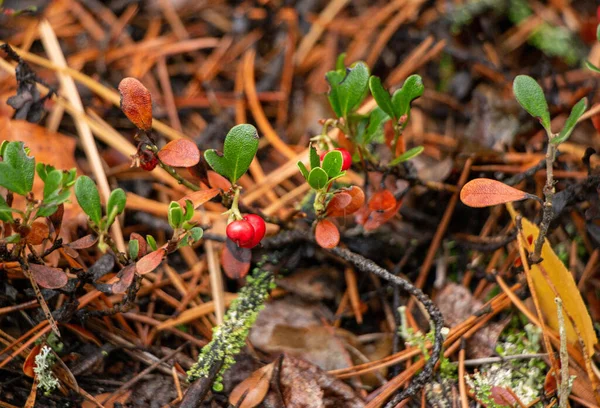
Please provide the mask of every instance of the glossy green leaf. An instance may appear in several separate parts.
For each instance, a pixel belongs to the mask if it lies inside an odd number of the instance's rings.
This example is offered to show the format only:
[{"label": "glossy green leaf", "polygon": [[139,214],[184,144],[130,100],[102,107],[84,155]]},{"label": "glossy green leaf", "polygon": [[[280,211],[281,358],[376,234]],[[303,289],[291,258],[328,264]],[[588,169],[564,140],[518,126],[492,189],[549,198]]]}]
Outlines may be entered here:
[{"label": "glossy green leaf", "polygon": [[558,136],[551,139],[550,142],[554,144],[559,144],[565,142],[569,138],[577,123],[579,119],[585,112],[587,108],[587,98],[582,98],[572,109],[570,114]]},{"label": "glossy green leaf", "polygon": [[337,177],[341,172],[343,163],[343,156],[341,152],[337,150],[332,150],[327,153],[324,157],[321,168],[325,171],[329,178]]},{"label": "glossy green leaf", "polygon": [[157,249],[157,245],[156,241],[152,235],[146,235],[146,240],[148,244],[153,251],[156,251]]},{"label": "glossy green leaf", "polygon": [[247,171],[251,163],[257,152],[259,139],[256,129],[252,125],[246,124],[241,124],[232,128],[226,136],[222,154],[217,153],[215,149],[206,150],[204,155],[208,163],[216,172],[230,180],[233,185]]},{"label": "glossy green leaf", "polygon": [[310,161],[311,169],[315,168],[320,167],[320,158],[315,147],[311,145],[309,149],[309,157]]},{"label": "glossy green leaf", "polygon": [[397,157],[393,160],[390,162],[389,166],[394,166],[406,161],[407,161],[417,156],[423,152],[424,148],[423,146],[417,146],[409,150]]},{"label": "glossy green leaf", "polygon": [[513,91],[518,102],[530,115],[540,120],[543,127],[549,132],[551,132],[549,111],[546,99],[543,91],[539,84],[531,77],[524,75],[518,75],[513,82]]},{"label": "glossy green leaf", "polygon": [[329,71],[326,76],[331,88],[328,96],[333,109],[338,117],[345,117],[361,104],[368,89],[369,73],[368,67],[362,62],[358,62],[352,67],[347,69],[345,76],[339,71]]},{"label": "glossy green leaf", "polygon": [[63,177],[63,172],[59,170],[52,170],[48,173],[42,172],[45,174],[44,181],[43,197],[45,202],[57,196],[61,190]]},{"label": "glossy green leaf", "polygon": [[115,218],[124,211],[126,204],[126,194],[121,188],[117,188],[111,192],[107,204],[107,227],[113,224]]},{"label": "glossy green leaf", "polygon": [[12,211],[11,207],[9,207],[4,198],[0,195],[0,221],[11,222],[13,222]]},{"label": "glossy green leaf", "polygon": [[383,142],[384,126],[387,121],[390,120],[390,116],[384,111],[379,107],[377,107],[370,112],[368,120],[368,125],[366,129],[365,134],[363,137],[362,144],[368,144],[374,142]]},{"label": "glossy green leaf", "polygon": [[202,238],[203,234],[203,229],[199,227],[193,227],[188,233],[193,243],[196,242]]},{"label": "glossy green leaf", "polygon": [[312,169],[309,174],[308,180],[308,184],[314,189],[319,190],[323,188],[327,185],[329,178],[326,172],[321,168],[316,167]]},{"label": "glossy green leaf", "polygon": [[95,183],[90,177],[84,175],[78,178],[75,184],[75,194],[78,202],[83,211],[86,213],[93,223],[99,226],[102,218],[102,211],[99,193]]},{"label": "glossy green leaf", "polygon": [[309,172],[308,170],[302,161],[298,161],[297,164],[298,167],[301,173],[305,179],[306,181],[308,178]]},{"label": "glossy green leaf", "polygon": [[418,75],[414,74],[406,79],[401,89],[395,91],[392,97],[392,102],[395,118],[399,119],[404,115],[409,115],[411,102],[423,95],[424,89],[422,78]]},{"label": "glossy green leaf", "polygon": [[173,229],[180,228],[183,222],[184,218],[183,210],[178,202],[173,201],[170,204],[168,211],[168,221],[170,225]]},{"label": "glossy green leaf", "polygon": [[195,211],[194,207],[194,203],[191,200],[187,199],[185,201],[185,210],[184,221],[189,221],[193,218]]},{"label": "glossy green leaf", "polygon": [[0,164],[0,185],[15,193],[25,196],[32,190],[35,171],[35,159],[27,155],[23,142],[10,142],[4,147],[3,160]]},{"label": "glossy green leaf", "polygon": [[6,148],[10,142],[4,139],[0,145],[0,157],[4,157],[4,155]]},{"label": "glossy green leaf", "polygon": [[129,241],[128,246],[129,256],[131,260],[136,260],[138,256],[139,252],[139,243],[140,242],[135,239],[133,239]]},{"label": "glossy green leaf", "polygon": [[369,80],[369,87],[372,95],[377,103],[378,107],[390,117],[394,117],[394,110],[391,97],[388,91],[384,89],[381,83],[381,79],[375,76],[371,76]]},{"label": "glossy green leaf", "polygon": [[336,60],[336,64],[335,66],[337,71],[345,71],[345,59],[347,54],[344,52],[339,55]]}]

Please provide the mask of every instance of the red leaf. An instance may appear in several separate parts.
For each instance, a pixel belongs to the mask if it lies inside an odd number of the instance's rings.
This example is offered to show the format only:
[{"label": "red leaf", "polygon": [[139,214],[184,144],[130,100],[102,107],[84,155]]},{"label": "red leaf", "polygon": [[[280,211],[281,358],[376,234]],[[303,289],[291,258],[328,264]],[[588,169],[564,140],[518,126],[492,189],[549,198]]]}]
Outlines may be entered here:
[{"label": "red leaf", "polygon": [[139,234],[134,232],[130,234],[130,240],[134,240],[138,241],[139,245],[138,254],[137,260],[144,256],[148,253],[148,247],[146,239]]},{"label": "red leaf", "polygon": [[339,192],[334,195],[329,202],[327,206],[327,210],[326,212],[328,216],[332,216],[334,217],[339,216],[343,216],[346,214],[345,209],[352,201],[352,196],[345,192]]},{"label": "red leaf", "polygon": [[49,235],[49,227],[45,221],[37,221],[31,224],[31,228],[29,232],[26,237],[27,243],[34,245],[40,245]]},{"label": "red leaf", "polygon": [[[595,114],[597,115],[592,116],[591,121],[592,119],[592,123],[597,132],[600,132],[600,114]],[[594,35],[595,37],[595,32]]]},{"label": "red leaf", "polygon": [[152,100],[150,92],[146,88],[140,81],[134,78],[129,77],[123,79],[120,83],[118,88],[121,95],[120,107],[123,112],[132,123],[137,127],[147,132],[151,130],[152,126]]},{"label": "red leaf", "polygon": [[191,167],[196,165],[200,159],[200,151],[194,142],[184,139],[178,139],[170,142],[166,145],[158,152],[158,156],[161,161],[169,166],[178,167]]},{"label": "red leaf", "polygon": [[136,264],[132,264],[127,266],[120,271],[117,275],[120,280],[116,282],[112,285],[112,292],[115,294],[120,294],[125,293],[131,284],[134,278],[136,270]]},{"label": "red leaf", "polygon": [[228,180],[224,177],[213,171],[209,171],[207,172],[207,176],[209,183],[210,187],[218,188],[224,191],[228,191],[232,188],[230,181]]},{"label": "red leaf", "polygon": [[29,270],[37,284],[45,288],[51,289],[55,289],[60,288],[66,285],[68,281],[68,279],[64,271],[60,269],[56,268],[52,268],[44,265],[34,264],[29,264]]},{"label": "red leaf", "polygon": [[492,179],[482,178],[471,180],[471,181],[464,185],[460,193],[461,200],[465,205],[478,208],[522,200],[527,198],[527,193],[509,186],[501,182]]},{"label": "red leaf", "polygon": [[251,250],[247,248],[239,248],[234,242],[229,239],[227,239],[221,255],[221,264],[226,275],[232,279],[239,279],[245,277],[248,273],[250,269],[251,254],[252,254]]},{"label": "red leaf", "polygon": [[78,250],[81,249],[85,249],[89,248],[95,244],[98,239],[95,235],[90,234],[68,244],[66,245],[72,249]]},{"label": "red leaf", "polygon": [[511,393],[506,389],[502,387],[494,386],[491,389],[491,396],[495,403],[502,406],[513,407],[518,406],[517,401]]},{"label": "red leaf", "polygon": [[340,234],[338,229],[336,225],[332,222],[328,220],[322,220],[317,223],[315,231],[315,237],[318,244],[323,248],[330,249],[335,247],[338,245],[340,238]]},{"label": "red leaf", "polygon": [[163,259],[166,254],[166,249],[160,248],[155,251],[151,252],[140,259],[136,264],[137,272],[141,275],[151,272],[159,266]]},{"label": "red leaf", "polygon": [[359,187],[353,186],[347,193],[351,195],[352,199],[351,203],[345,208],[347,214],[352,214],[359,210],[364,204],[365,196],[363,190]]},{"label": "red leaf", "polygon": [[371,211],[378,211],[383,212],[388,211],[394,208],[397,203],[395,198],[393,194],[388,190],[384,190],[376,193],[370,198],[368,206]]},{"label": "red leaf", "polygon": [[40,351],[42,346],[41,344],[38,344],[33,347],[31,351],[28,355],[23,365],[23,373],[29,377],[34,378],[35,374],[33,370],[35,366],[35,358]]},{"label": "red leaf", "polygon": [[65,210],[64,208],[64,204],[60,204],[57,209],[49,218],[53,226],[56,236],[60,236],[60,233],[62,225],[63,218]]},{"label": "red leaf", "polygon": [[186,204],[185,203],[186,200],[190,200],[193,204],[195,209],[196,209],[205,203],[209,201],[217,195],[219,194],[220,190],[216,188],[212,188],[207,190],[202,190],[191,193],[185,196],[178,201],[182,208],[185,208]]}]

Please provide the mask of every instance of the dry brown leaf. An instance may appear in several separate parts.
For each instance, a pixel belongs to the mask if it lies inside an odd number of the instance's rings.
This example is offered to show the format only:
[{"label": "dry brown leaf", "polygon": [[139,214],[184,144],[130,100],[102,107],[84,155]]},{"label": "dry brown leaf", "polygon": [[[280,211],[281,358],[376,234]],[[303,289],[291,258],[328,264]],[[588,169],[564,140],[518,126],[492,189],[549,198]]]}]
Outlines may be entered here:
[{"label": "dry brown leaf", "polygon": [[273,363],[266,365],[255,371],[246,379],[236,386],[232,391],[229,397],[229,403],[239,408],[253,408],[261,404],[269,390],[269,387],[273,372],[274,367]]},{"label": "dry brown leaf", "polygon": [[34,279],[39,286],[50,289],[57,289],[62,287],[66,285],[68,281],[68,277],[63,270],[56,268],[49,267],[45,265],[33,264],[29,264],[29,270]]}]

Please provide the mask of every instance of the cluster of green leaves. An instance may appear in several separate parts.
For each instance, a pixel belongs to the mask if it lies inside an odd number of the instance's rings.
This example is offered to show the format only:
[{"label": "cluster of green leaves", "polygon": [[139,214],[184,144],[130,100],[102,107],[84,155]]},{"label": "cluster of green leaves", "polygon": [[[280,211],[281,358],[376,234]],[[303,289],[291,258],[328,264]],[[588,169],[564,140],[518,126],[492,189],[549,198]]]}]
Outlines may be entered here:
[{"label": "cluster of green leaves", "polygon": [[541,87],[534,79],[526,75],[518,75],[513,82],[513,90],[516,98],[519,103],[530,115],[539,120],[542,125],[545,129],[552,144],[557,145],[564,142],[569,138],[579,119],[585,112],[587,108],[587,98],[583,98],[574,105],[566,122],[560,132],[556,133],[552,133],[550,115],[548,105]]},{"label": "cluster of green leaves", "polygon": [[[386,123],[391,120],[393,125],[394,133],[394,147],[399,136],[406,126],[410,116],[411,102],[423,94],[424,90],[422,79],[419,75],[413,75],[406,79],[403,86],[391,95],[382,85],[380,78],[370,75],[369,69],[365,63],[359,61],[346,68],[344,64],[345,53],[337,59],[336,69],[327,73],[326,78],[330,86],[328,97],[331,107],[337,118],[337,126],[355,143],[365,148],[372,143],[383,143],[383,130]],[[378,106],[367,114],[360,114],[356,112],[370,91]],[[412,151],[394,164],[410,159],[421,152],[422,148]]]},{"label": "cluster of green leaves", "polygon": [[27,197],[32,190],[36,171],[40,179],[44,182],[43,199],[36,204],[30,201],[26,210],[11,208],[4,198],[0,196],[0,220],[7,222],[14,222],[13,213],[19,214],[25,218],[24,223],[32,221],[36,218],[50,216],[56,212],[58,206],[68,201],[70,194],[70,187],[75,183],[76,173],[75,168],[67,171],[58,170],[51,166],[40,163],[36,164],[34,157],[29,156],[29,152],[23,142],[12,142],[4,141],[0,147],[0,156],[2,160],[0,164],[0,186],[4,187],[12,193]]},{"label": "cluster of green leaves", "polygon": [[322,162],[315,148],[311,145],[310,150],[310,172],[306,167],[303,162],[299,161],[297,164],[303,176],[311,187],[316,190],[324,192],[328,190],[333,181],[345,175],[345,171],[342,171],[343,159],[342,153],[336,150],[332,150],[325,155]]},{"label": "cluster of green leaves", "polygon": [[190,245],[202,238],[203,234],[202,228],[198,227],[192,219],[195,213],[194,204],[189,200],[185,200],[185,208],[182,208],[179,202],[174,201],[170,203],[168,211],[168,221],[170,225],[174,230],[176,235],[180,237],[179,247],[182,247]]},{"label": "cluster of green leaves", "polygon": [[242,124],[233,127],[226,136],[222,154],[213,149],[205,150],[204,155],[205,159],[216,172],[225,177],[234,185],[237,181],[248,169],[257,152],[259,139],[257,131],[254,126],[247,124]]}]

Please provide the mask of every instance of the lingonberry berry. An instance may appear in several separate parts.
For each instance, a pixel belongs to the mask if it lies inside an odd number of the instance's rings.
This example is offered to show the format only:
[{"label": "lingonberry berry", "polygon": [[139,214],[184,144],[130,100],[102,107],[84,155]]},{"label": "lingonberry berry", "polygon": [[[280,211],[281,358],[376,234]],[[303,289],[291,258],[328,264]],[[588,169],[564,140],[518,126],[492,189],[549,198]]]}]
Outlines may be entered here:
[{"label": "lingonberry berry", "polygon": [[266,231],[266,226],[265,222],[262,217],[254,214],[247,214],[242,218],[246,221],[251,224],[254,230],[254,237],[250,243],[244,245],[240,244],[240,247],[247,248],[252,248],[258,245],[264,236]]},{"label": "lingonberry berry", "polygon": [[243,220],[237,220],[228,224],[226,231],[227,237],[241,247],[244,247],[253,241],[255,233],[254,228],[250,222]]},{"label": "lingonberry berry", "polygon": [[[341,148],[337,148],[333,150],[341,151],[343,161],[342,164],[342,171],[346,171],[347,170],[351,167],[352,163],[352,157],[350,153],[345,149]],[[320,157],[321,161],[323,160],[325,156],[330,151],[324,151],[326,152],[321,153]]]}]

